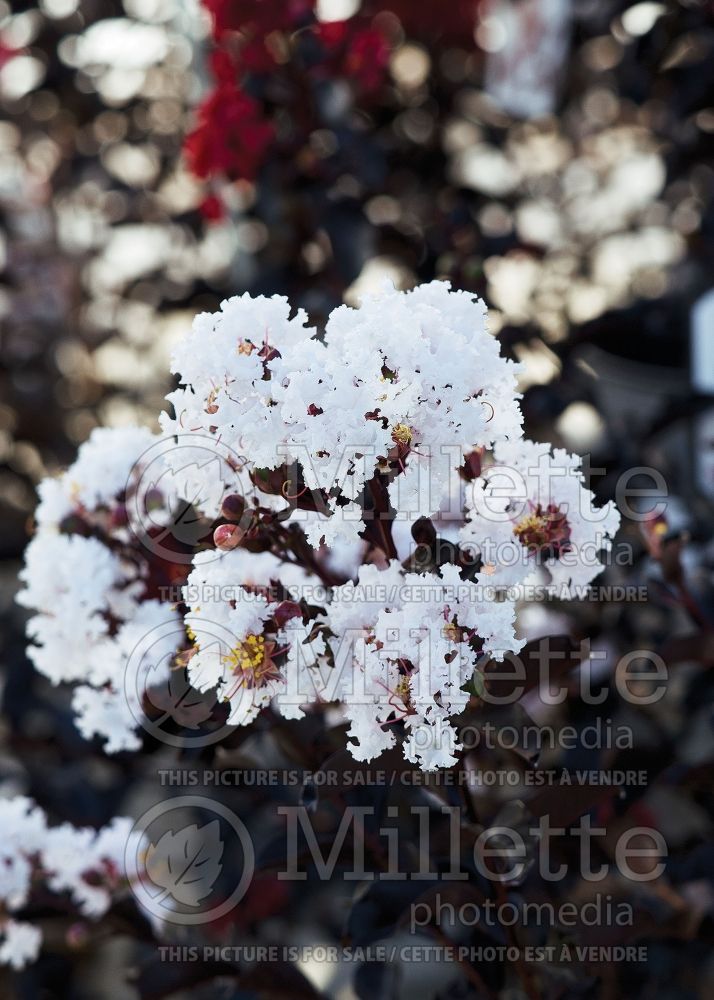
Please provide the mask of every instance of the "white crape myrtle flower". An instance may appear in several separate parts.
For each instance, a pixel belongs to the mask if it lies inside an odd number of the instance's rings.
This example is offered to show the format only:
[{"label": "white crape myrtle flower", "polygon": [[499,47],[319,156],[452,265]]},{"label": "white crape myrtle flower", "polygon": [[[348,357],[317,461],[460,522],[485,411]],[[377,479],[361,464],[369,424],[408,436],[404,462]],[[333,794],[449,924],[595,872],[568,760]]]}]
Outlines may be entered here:
[{"label": "white crape myrtle flower", "polygon": [[19,922],[8,918],[4,923],[0,924],[0,932],[2,939],[0,946],[0,965],[8,965],[16,970],[22,969],[37,958],[40,950],[42,939],[42,934],[40,930],[27,922]]},{"label": "white crape myrtle flower", "polygon": [[0,935],[0,963],[19,969],[38,956],[42,938],[40,930],[28,922],[15,920],[8,916],[21,910],[30,901],[35,883],[39,880],[53,893],[67,893],[79,912],[86,918],[97,920],[108,910],[116,893],[121,891],[125,881],[124,854],[140,847],[141,834],[132,832],[132,820],[120,816],[99,831],[65,824],[50,826],[43,811],[28,798],[19,796],[10,799],[0,799],[0,827],[3,831],[3,841],[0,847]]},{"label": "white crape myrtle flower", "polygon": [[87,678],[97,686],[79,685],[74,689],[72,701],[77,728],[87,740],[97,737],[105,741],[105,750],[109,753],[138,749],[142,743],[135,731],[143,714],[142,696],[153,688],[162,688],[168,680],[174,661],[180,631],[180,616],[172,604],[149,600],[138,605],[131,616],[102,647],[96,670],[88,672]]},{"label": "white crape myrtle flower", "polygon": [[494,451],[494,461],[466,491],[466,507],[468,522],[461,531],[461,542],[479,552],[484,565],[477,579],[485,586],[503,587],[514,586],[534,580],[539,568],[546,569],[556,593],[563,598],[577,593],[574,589],[588,585],[603,569],[599,553],[610,550],[621,516],[612,502],[597,508],[594,496],[585,486],[580,457],[546,444],[523,440],[499,442]]},{"label": "white crape myrtle flower", "polygon": [[84,739],[90,740],[96,737],[103,741],[103,748],[106,753],[112,754],[124,751],[135,751],[141,748],[141,740],[137,733],[137,718],[132,712],[123,692],[110,687],[96,688],[86,685],[79,685],[74,690],[72,696],[72,706],[75,716],[75,724]]},{"label": "white crape myrtle flower", "polygon": [[[132,847],[129,843],[130,837],[135,838],[137,845],[142,837],[139,833],[132,833],[133,822],[124,816],[112,820],[110,824],[98,831],[88,828],[78,828],[65,824],[48,829],[42,856],[48,887],[55,892],[69,892],[73,901],[84,916],[94,919],[101,917],[111,905],[113,893],[122,877],[125,852],[131,857]],[[88,874],[94,876],[88,880]]]},{"label": "white crape myrtle flower", "polygon": [[404,744],[404,757],[412,763],[418,763],[422,770],[431,771],[450,767],[458,762],[457,752],[463,747],[458,741],[458,732],[449,722],[445,712],[436,705],[426,710],[424,717],[408,717],[406,722],[409,732]]},{"label": "white crape myrtle flower", "polygon": [[38,488],[40,501],[35,513],[35,520],[40,528],[56,529],[63,519],[76,511],[91,510],[116,504],[116,497],[125,490],[139,459],[158,439],[149,429],[137,427],[119,428],[95,428],[86,442],[81,445],[76,461],[61,476],[45,479]]},{"label": "white crape myrtle flower", "polygon": [[[197,691],[216,689],[219,699],[230,703],[229,725],[241,725],[250,722],[273,698],[282,694],[286,714],[299,715],[299,705],[305,698],[286,697],[286,687],[300,694],[307,689],[305,683],[287,685],[285,672],[305,670],[324,649],[324,641],[320,637],[308,642],[309,629],[303,626],[296,602],[304,592],[310,592],[320,581],[298,566],[286,563],[270,553],[251,553],[242,549],[222,553],[217,560],[213,551],[198,553],[185,588],[185,597],[189,610],[184,619],[186,627],[195,644],[195,651],[188,661],[188,677]],[[273,623],[271,635],[265,636],[266,627],[282,607],[290,616],[290,628],[281,620]],[[281,655],[288,655],[285,669],[279,667],[274,660]]]},{"label": "white crape myrtle flower", "polygon": [[[43,481],[39,488],[40,500],[36,513],[37,531],[26,550],[25,565],[19,576],[24,586],[17,597],[18,603],[36,612],[28,622],[27,633],[32,642],[27,652],[36,669],[55,684],[81,682],[72,694],[77,726],[86,739],[98,736],[105,740],[108,753],[140,747],[135,731],[141,710],[141,695],[148,683],[163,683],[168,669],[167,654],[174,652],[181,618],[171,604],[146,596],[147,565],[142,550],[127,524],[125,503],[127,490],[139,475],[142,457],[159,437],[142,428],[96,429],[81,447],[76,462],[61,476]],[[142,659],[136,647],[163,628],[167,633],[173,622],[175,634],[153,650],[151,678],[128,676],[128,671],[141,669]]]},{"label": "white crape myrtle flower", "polygon": [[19,603],[38,612],[28,624],[28,635],[37,644],[29,647],[28,653],[36,668],[55,683],[85,679],[102,667],[100,653],[108,635],[107,617],[115,600],[119,600],[122,584],[126,583],[125,572],[120,559],[97,539],[40,532],[33,539],[27,549],[25,566],[19,576],[25,587],[18,596]]},{"label": "white crape myrtle flower", "polygon": [[[279,296],[253,298],[246,294],[222,302],[220,313],[197,315],[191,334],[173,351],[171,371],[180,375],[185,387],[177,389],[167,397],[174,407],[175,419],[163,413],[160,418],[164,432],[182,436],[182,454],[175,456],[176,474],[200,475],[200,465],[193,467],[190,451],[184,456],[187,436],[195,435],[198,442],[210,438],[224,443],[231,453],[246,458],[247,471],[256,468],[276,468],[284,462],[294,434],[301,432],[307,413],[295,424],[284,419],[281,404],[285,394],[284,382],[301,370],[311,352],[322,359],[326,349],[318,341],[310,342],[316,330],[304,327],[308,316],[301,310],[291,319],[288,300]],[[205,514],[216,515],[222,498],[199,483],[193,484],[192,493]],[[232,492],[246,480],[244,475],[232,482],[226,475],[225,492]],[[200,463],[200,454],[197,450],[195,459]]]},{"label": "white crape myrtle flower", "polygon": [[18,796],[11,799],[0,799],[0,818],[3,835],[0,841],[0,903],[5,910],[15,911],[23,907],[28,898],[33,868],[32,858],[40,851],[45,841],[46,831],[46,819],[42,810],[26,797]]}]

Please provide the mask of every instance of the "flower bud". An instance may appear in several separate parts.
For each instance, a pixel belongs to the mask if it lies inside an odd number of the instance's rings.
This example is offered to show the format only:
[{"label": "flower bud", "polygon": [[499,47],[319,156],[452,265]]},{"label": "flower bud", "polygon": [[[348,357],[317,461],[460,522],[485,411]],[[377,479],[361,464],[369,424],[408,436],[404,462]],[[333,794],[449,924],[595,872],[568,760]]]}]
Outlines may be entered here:
[{"label": "flower bud", "polygon": [[229,551],[237,547],[240,543],[245,533],[237,526],[233,524],[221,524],[214,530],[213,539],[217,549],[223,551]]},{"label": "flower bud", "polygon": [[229,521],[239,521],[243,515],[245,508],[245,501],[239,494],[231,494],[223,500],[221,511],[221,515]]},{"label": "flower bud", "polygon": [[430,549],[435,546],[437,538],[436,531],[433,523],[429,518],[421,517],[412,525],[411,532],[413,538],[417,543]]},{"label": "flower bud", "polygon": [[481,474],[482,469],[483,449],[476,449],[465,456],[464,464],[461,467],[460,471],[462,476],[466,481],[470,482],[478,478]]},{"label": "flower bud", "polygon": [[273,617],[279,627],[283,627],[287,622],[295,618],[302,617],[302,609],[298,603],[291,601],[282,601],[275,610]]}]

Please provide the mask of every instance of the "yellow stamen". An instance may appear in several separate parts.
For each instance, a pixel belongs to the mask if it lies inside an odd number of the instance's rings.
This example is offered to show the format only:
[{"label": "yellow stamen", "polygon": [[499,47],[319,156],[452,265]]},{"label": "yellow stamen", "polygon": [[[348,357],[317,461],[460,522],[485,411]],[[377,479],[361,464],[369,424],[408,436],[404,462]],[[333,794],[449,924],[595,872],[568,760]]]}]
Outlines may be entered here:
[{"label": "yellow stamen", "polygon": [[409,445],[413,438],[413,433],[411,428],[404,423],[399,423],[392,429],[392,439],[396,442],[402,445]]},{"label": "yellow stamen", "polygon": [[556,555],[569,549],[571,529],[564,513],[553,503],[544,508],[540,504],[514,524],[513,533],[519,542],[531,552],[535,553],[548,551]]},{"label": "yellow stamen", "polygon": [[460,643],[462,639],[462,632],[459,626],[452,622],[445,624],[443,631],[443,636],[450,641]]},{"label": "yellow stamen", "polygon": [[531,512],[523,517],[514,527],[513,532],[516,537],[520,540],[527,535],[544,535],[548,528],[549,522],[547,517],[541,514]]},{"label": "yellow stamen", "polygon": [[407,707],[410,703],[411,695],[411,690],[409,678],[405,676],[400,677],[400,678],[395,686],[394,693]]},{"label": "yellow stamen", "polygon": [[265,639],[261,636],[250,634],[236,645],[224,659],[239,671],[253,673],[260,667],[265,657]]},{"label": "yellow stamen", "polygon": [[274,642],[267,643],[262,635],[249,634],[246,638],[242,640],[223,658],[223,662],[228,666],[232,674],[248,687],[257,687],[279,676],[279,672],[273,660]]}]

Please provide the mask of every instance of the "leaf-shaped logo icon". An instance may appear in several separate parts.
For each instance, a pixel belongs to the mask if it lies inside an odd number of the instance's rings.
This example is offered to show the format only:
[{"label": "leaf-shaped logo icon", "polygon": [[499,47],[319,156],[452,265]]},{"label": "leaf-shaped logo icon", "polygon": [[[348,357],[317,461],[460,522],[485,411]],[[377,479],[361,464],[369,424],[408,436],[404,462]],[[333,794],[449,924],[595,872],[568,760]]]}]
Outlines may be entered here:
[{"label": "leaf-shaped logo icon", "polygon": [[221,871],[220,861],[224,848],[217,819],[201,827],[193,824],[175,832],[170,830],[162,835],[156,845],[150,844],[146,853],[144,865],[147,874],[153,883],[163,890],[152,902],[159,902],[168,897],[185,906],[196,908],[205,897],[209,895]]},{"label": "leaf-shaped logo icon", "polygon": [[169,670],[162,685],[150,687],[147,692],[148,698],[153,705],[165,713],[163,720],[157,720],[158,725],[168,717],[175,720],[179,725],[192,729],[198,729],[201,724],[211,717],[216,701],[215,692],[202,693],[195,690],[188,681],[185,671],[173,668]]},{"label": "leaf-shaped logo icon", "polygon": [[[225,492],[224,477],[224,464],[218,456],[205,449],[192,447],[189,452],[193,458],[180,467],[162,470],[158,478],[151,477],[147,471],[142,486],[142,501],[139,508],[139,519],[145,530],[158,529],[159,535],[152,534],[153,545],[160,544],[169,536],[176,540],[190,545],[197,544],[205,535],[207,528],[203,510],[218,507]],[[166,503],[158,509],[155,516],[148,499],[155,494],[166,496]],[[172,510],[167,523],[165,507]],[[203,461],[195,457],[197,452],[203,455]]]},{"label": "leaf-shaped logo icon", "polygon": [[[206,531],[205,521],[200,512],[200,487],[193,485],[194,497],[187,499],[183,497],[175,499],[168,522],[164,518],[155,524],[150,511],[141,512],[142,526],[147,530],[155,527],[159,533],[152,535],[152,544],[157,545],[162,543],[169,537],[187,544],[196,544],[204,535]],[[151,492],[158,488],[153,482],[150,487]]]}]

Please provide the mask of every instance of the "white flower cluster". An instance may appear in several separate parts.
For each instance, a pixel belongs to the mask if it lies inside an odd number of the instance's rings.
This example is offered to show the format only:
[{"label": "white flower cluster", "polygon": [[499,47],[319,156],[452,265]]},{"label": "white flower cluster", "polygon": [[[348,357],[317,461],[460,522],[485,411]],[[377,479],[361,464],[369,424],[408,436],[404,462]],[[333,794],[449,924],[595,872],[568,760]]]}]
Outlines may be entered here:
[{"label": "white flower cluster", "polygon": [[376,472],[386,469],[391,459],[399,463],[400,473],[388,486],[389,500],[404,515],[435,514],[454,487],[458,465],[453,458],[520,432],[521,417],[516,398],[516,366],[500,357],[498,343],[485,329],[485,306],[465,292],[451,292],[446,282],[432,282],[407,293],[389,292],[367,299],[359,310],[341,306],[329,317],[324,341],[318,340],[301,310],[291,319],[288,299],[241,296],[223,302],[221,313],[198,315],[191,334],[175,351],[172,368],[186,385],[169,395],[177,417],[161,416],[164,431],[174,434],[185,432],[211,437],[245,457],[242,473],[298,464],[305,488],[324,492],[324,516],[306,528],[312,545],[341,538],[356,541],[364,525],[361,495]]},{"label": "white flower cluster", "polygon": [[[60,477],[46,480],[39,486],[40,500],[36,513],[37,531],[27,549],[25,566],[19,577],[26,584],[18,596],[19,603],[37,612],[28,624],[28,635],[33,641],[28,651],[34,666],[54,683],[79,682],[72,697],[78,728],[87,739],[97,735],[106,739],[107,752],[139,748],[140,742],[135,732],[144,682],[139,678],[126,676],[132,664],[140,665],[142,657],[134,655],[138,644],[158,628],[180,620],[173,606],[154,598],[146,599],[147,566],[136,551],[137,539],[127,523],[126,492],[141,470],[137,463],[156,438],[147,429],[132,428],[119,430],[97,429],[80,449],[76,462]],[[153,670],[166,662],[157,654]]]},{"label": "white flower cluster", "polygon": [[68,894],[76,911],[88,920],[97,920],[106,912],[125,882],[124,861],[126,849],[136,847],[131,820],[120,817],[98,831],[66,824],[50,827],[43,811],[28,798],[19,796],[11,799],[0,799],[0,827],[3,831],[0,858],[0,964],[9,964],[18,969],[37,957],[41,945],[42,933],[34,924],[12,917],[32,903],[33,888],[39,883],[50,892]]},{"label": "white flower cluster", "polygon": [[[285,299],[243,296],[224,301],[220,313],[198,315],[191,333],[176,349],[172,367],[182,385],[169,395],[175,415],[161,414],[162,434],[157,440],[143,432],[96,432],[60,482],[43,486],[37,534],[29,549],[22,602],[39,612],[30,625],[35,665],[54,680],[83,681],[74,696],[83,733],[105,735],[108,751],[131,747],[136,704],[120,708],[119,684],[140,634],[182,614],[185,631],[176,662],[196,690],[216,692],[217,702],[228,702],[229,724],[248,724],[266,705],[294,719],[316,703],[339,703],[350,727],[351,751],[365,761],[392,745],[401,731],[405,755],[426,769],[451,765],[460,746],[451,718],[467,707],[479,662],[522,647],[514,631],[516,586],[542,573],[564,589],[593,580],[620,521],[614,506],[594,507],[575,456],[524,440],[516,384],[517,366],[500,356],[498,342],[486,331],[484,303],[439,281],[402,293],[388,287],[356,309],[341,307],[332,312],[322,340]],[[116,505],[126,504],[152,441],[162,444],[162,490],[157,502],[165,521],[177,496],[207,523],[214,542],[196,544],[180,601],[162,603],[147,586],[141,560],[130,560],[132,539],[105,523]],[[86,526],[83,532],[67,524],[67,516]]]},{"label": "white flower cluster", "polygon": [[[342,670],[340,696],[351,724],[349,735],[357,741],[351,752],[358,760],[368,760],[394,744],[395,738],[389,726],[390,716],[404,721],[408,734],[404,747],[405,757],[428,770],[455,763],[456,733],[447,719],[465,708],[470,696],[463,686],[471,679],[478,654],[501,657],[504,651],[521,648],[514,632],[514,606],[506,601],[484,600],[476,586],[465,583],[457,566],[443,565],[438,573],[421,574],[405,573],[397,560],[383,570],[371,565],[361,566],[356,584],[350,582],[336,589],[330,609],[330,626],[336,637],[331,640],[337,663],[343,648],[348,648],[354,669]],[[388,595],[387,603],[360,599],[362,594]],[[477,654],[470,640],[479,639]]]}]

